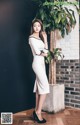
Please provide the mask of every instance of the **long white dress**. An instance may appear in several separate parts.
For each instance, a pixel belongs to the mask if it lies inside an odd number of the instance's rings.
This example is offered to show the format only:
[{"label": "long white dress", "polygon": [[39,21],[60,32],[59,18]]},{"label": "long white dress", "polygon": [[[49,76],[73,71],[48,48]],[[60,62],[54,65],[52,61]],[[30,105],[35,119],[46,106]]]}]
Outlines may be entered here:
[{"label": "long white dress", "polygon": [[32,68],[36,75],[36,78],[34,86],[33,92],[38,92],[38,94],[45,94],[49,93],[49,86],[48,79],[46,73],[45,65],[45,61],[43,56],[39,55],[41,53],[41,49],[42,50],[46,52],[44,48],[45,46],[42,40],[40,39],[38,39],[32,36],[30,36],[29,39],[29,44],[31,48],[33,56]]}]

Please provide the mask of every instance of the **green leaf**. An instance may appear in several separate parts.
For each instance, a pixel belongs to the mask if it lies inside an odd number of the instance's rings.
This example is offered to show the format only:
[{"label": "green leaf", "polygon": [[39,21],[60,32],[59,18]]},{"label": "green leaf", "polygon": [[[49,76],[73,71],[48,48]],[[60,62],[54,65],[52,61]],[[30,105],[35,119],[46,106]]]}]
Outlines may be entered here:
[{"label": "green leaf", "polygon": [[[56,30],[54,29],[59,29],[61,32],[62,37],[66,36],[65,35],[65,32],[67,35],[70,31],[71,33],[72,28],[75,26],[76,22],[76,20],[74,12],[72,9],[68,9],[67,7],[63,6],[65,1],[63,0],[59,0],[55,1],[51,0],[35,0],[35,2],[36,2],[39,4],[39,8],[36,15],[36,18],[38,18],[42,20],[44,27],[44,29],[48,32]],[[75,6],[78,12],[80,13],[80,9],[78,9],[78,7],[74,4],[70,2],[66,2],[70,5],[71,5]],[[63,3],[60,2],[64,1],[63,2]]]}]

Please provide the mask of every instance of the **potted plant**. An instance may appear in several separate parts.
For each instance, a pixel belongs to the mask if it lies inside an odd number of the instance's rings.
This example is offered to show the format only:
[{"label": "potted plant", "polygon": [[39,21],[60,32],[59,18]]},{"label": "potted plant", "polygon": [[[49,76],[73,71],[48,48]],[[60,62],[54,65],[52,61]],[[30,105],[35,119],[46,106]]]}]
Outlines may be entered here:
[{"label": "potted plant", "polygon": [[[76,9],[79,14],[80,14],[80,10],[78,8],[76,4],[78,2],[73,3],[69,2],[67,2],[64,0],[35,0],[33,1],[37,2],[38,8],[38,10],[36,14],[35,18],[37,18],[41,19],[43,23],[44,29],[50,36],[50,51],[54,53],[54,50],[56,50],[56,40],[59,39],[64,38],[66,33],[68,35],[75,26],[76,24],[76,20],[74,12],[74,10],[68,8],[67,5],[70,5],[75,6]],[[49,76],[50,90],[50,94],[47,96],[43,109],[48,111],[51,112],[56,112],[60,110],[65,108],[64,101],[64,85],[62,84],[56,84],[56,62],[55,60],[51,58],[51,54],[50,52],[48,58],[47,56],[47,61],[49,61]]]}]

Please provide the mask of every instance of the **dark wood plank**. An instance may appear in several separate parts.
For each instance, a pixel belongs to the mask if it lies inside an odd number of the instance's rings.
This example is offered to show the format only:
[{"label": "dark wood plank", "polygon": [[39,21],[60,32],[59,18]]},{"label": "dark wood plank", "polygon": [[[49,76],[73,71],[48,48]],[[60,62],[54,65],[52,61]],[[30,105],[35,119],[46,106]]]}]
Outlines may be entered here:
[{"label": "dark wood plank", "polygon": [[[47,123],[41,125],[79,125],[80,125],[80,110],[78,109],[71,108],[67,108],[64,110],[54,114],[50,114],[45,112],[42,112],[43,117],[47,120]],[[33,120],[32,113],[34,109],[30,109],[32,110],[28,110],[17,113],[13,115],[13,125],[40,125],[40,124],[37,123]]]}]

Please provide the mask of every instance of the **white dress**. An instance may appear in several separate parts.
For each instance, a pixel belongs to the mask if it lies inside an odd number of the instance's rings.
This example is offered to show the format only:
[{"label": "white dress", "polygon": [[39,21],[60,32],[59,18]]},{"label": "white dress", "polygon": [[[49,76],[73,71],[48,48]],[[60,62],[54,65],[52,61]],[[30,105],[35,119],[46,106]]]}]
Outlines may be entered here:
[{"label": "white dress", "polygon": [[30,36],[29,39],[29,44],[31,48],[32,52],[34,58],[33,59],[32,68],[36,75],[36,80],[35,81],[34,88],[33,92],[38,92],[38,94],[45,94],[49,93],[49,86],[48,79],[46,73],[45,65],[45,61],[43,56],[39,55],[41,52],[42,49],[45,53],[46,52],[49,50],[46,51],[44,48],[45,45],[44,44],[42,40],[40,39],[38,39],[32,36]]}]

